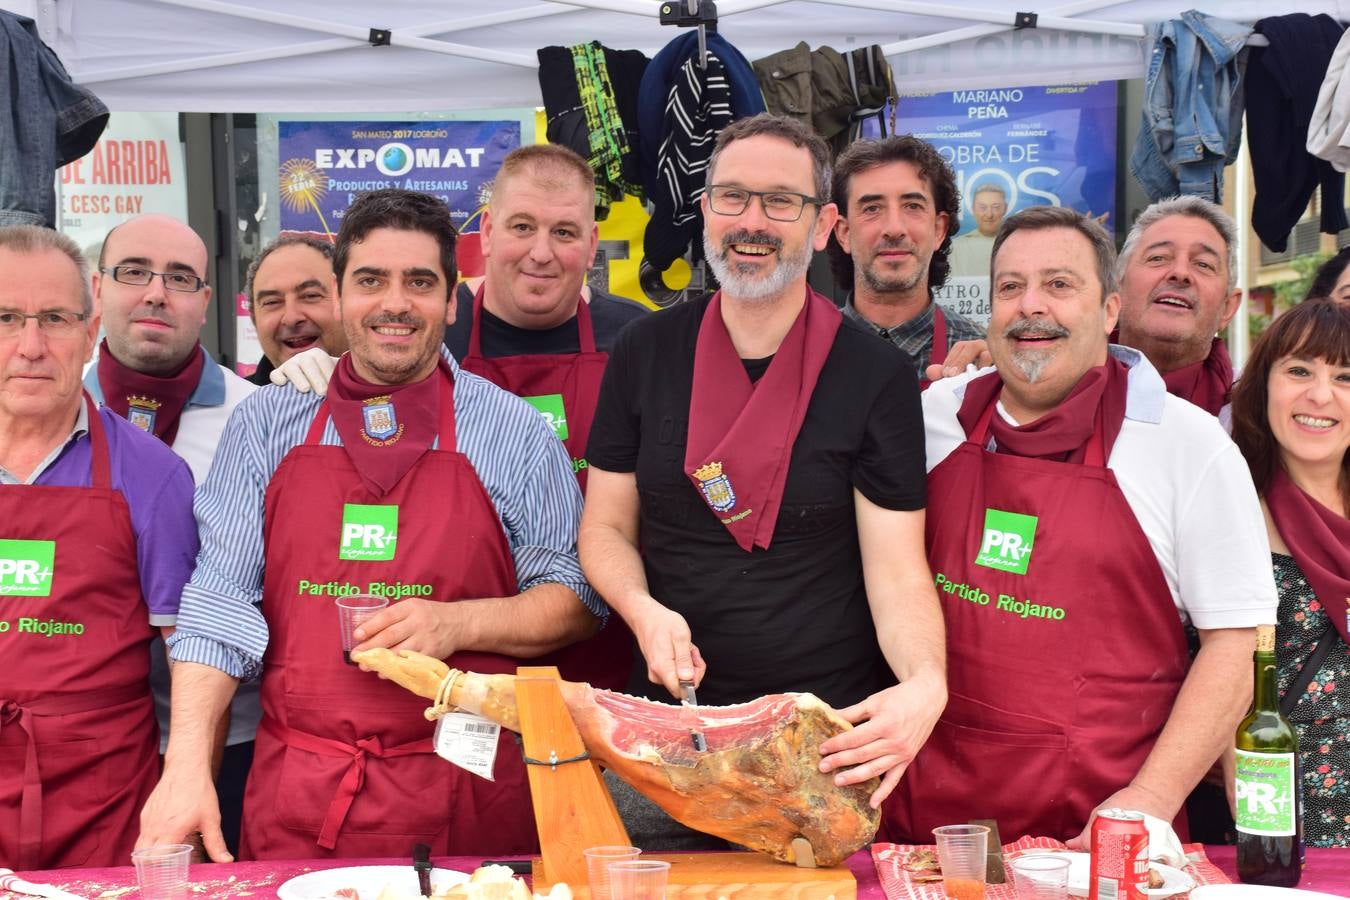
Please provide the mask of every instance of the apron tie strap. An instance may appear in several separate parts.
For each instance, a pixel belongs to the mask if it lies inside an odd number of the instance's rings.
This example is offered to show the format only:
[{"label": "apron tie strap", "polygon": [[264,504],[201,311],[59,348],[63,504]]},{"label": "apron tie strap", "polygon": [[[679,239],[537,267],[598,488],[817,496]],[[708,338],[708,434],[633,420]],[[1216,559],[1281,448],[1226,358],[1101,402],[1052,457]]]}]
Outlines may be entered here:
[{"label": "apron tie strap", "polygon": [[339,783],[326,813],[317,840],[318,846],[326,850],[334,850],[351,806],[364,786],[367,762],[370,758],[387,759],[405,756],[429,754],[434,752],[432,739],[427,738],[385,749],[378,735],[362,738],[351,744],[341,740],[323,737],[283,726],[265,717],[259,727],[286,745],[327,757],[350,757],[351,761]]},{"label": "apron tie strap", "polygon": [[20,870],[34,870],[41,867],[40,862],[42,823],[42,787],[40,771],[38,765],[37,742],[31,712],[25,707],[12,700],[2,700],[0,704],[0,733],[16,724],[25,737],[25,757],[19,821],[20,844],[16,867]]},{"label": "apron tie strap", "polygon": [[149,690],[144,684],[130,684],[104,690],[79,692],[61,698],[44,700],[30,707],[12,699],[0,699],[0,734],[16,725],[24,735],[25,755],[19,824],[20,842],[16,869],[21,871],[41,869],[41,842],[43,819],[43,791],[38,759],[38,744],[34,716],[57,716],[121,705],[140,698],[149,703]]}]

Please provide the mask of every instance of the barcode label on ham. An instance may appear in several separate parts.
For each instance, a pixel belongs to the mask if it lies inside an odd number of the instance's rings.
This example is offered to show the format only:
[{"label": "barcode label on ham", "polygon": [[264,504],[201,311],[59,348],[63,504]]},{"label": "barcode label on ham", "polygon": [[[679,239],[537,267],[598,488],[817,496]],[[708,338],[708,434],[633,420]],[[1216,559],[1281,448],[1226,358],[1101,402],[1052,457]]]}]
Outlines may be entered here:
[{"label": "barcode label on ham", "polygon": [[435,752],[442,758],[467,771],[492,781],[499,734],[501,729],[499,725],[479,716],[461,712],[445,714],[438,721],[434,738]]}]

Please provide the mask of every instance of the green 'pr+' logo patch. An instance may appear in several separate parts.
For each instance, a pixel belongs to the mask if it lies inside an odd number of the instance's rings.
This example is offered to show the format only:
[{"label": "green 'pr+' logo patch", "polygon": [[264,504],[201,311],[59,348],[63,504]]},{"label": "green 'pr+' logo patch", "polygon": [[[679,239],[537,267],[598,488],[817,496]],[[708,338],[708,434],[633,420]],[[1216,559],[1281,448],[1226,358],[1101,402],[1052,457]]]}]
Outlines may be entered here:
[{"label": "green 'pr+' logo patch", "polygon": [[55,541],[10,539],[0,541],[0,596],[51,596],[55,548]]},{"label": "green 'pr+' logo patch", "polygon": [[537,410],[553,430],[556,437],[560,440],[567,440],[569,435],[565,410],[562,395],[556,393],[552,394],[524,397],[523,399]]},{"label": "green 'pr+' logo patch", "polygon": [[395,557],[398,526],[398,505],[374,505],[344,504],[339,556],[340,560],[355,560],[368,561],[391,560]]},{"label": "green 'pr+' logo patch", "polygon": [[1027,572],[1039,517],[987,508],[981,545],[974,563],[978,565],[1002,571],[1021,575]]}]

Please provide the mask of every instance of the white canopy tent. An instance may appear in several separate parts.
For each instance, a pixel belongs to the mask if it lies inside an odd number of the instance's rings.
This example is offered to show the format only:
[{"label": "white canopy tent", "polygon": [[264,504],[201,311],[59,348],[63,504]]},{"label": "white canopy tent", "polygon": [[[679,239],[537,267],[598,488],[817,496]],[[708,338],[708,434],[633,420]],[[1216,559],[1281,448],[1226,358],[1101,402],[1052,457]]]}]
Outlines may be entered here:
[{"label": "white canopy tent", "polygon": [[[443,110],[533,106],[540,104],[535,52],[541,46],[598,40],[610,47],[656,53],[678,30],[659,25],[660,0],[395,0],[381,4],[354,0],[28,0],[32,7],[44,36],[77,80],[95,89],[111,108],[192,112],[353,112],[399,109]],[[719,31],[751,60],[803,42],[843,49],[876,43],[883,46],[904,91],[945,90],[1133,78],[1144,75],[1143,23],[1177,16],[1184,6],[1157,1],[1045,0],[1035,28],[1013,29],[1017,7],[983,0],[946,0],[940,4],[875,0],[721,0]],[[1230,20],[1253,21],[1263,16],[1296,11],[1350,17],[1350,2],[1333,0],[1274,3],[1257,0],[1226,0],[1209,10]],[[372,30],[388,32],[388,46],[371,46]]]},{"label": "white canopy tent", "polygon": [[[144,111],[304,113],[443,111],[540,106],[536,49],[597,40],[610,47],[655,53],[679,32],[659,24],[661,8],[684,0],[395,0],[377,5],[365,0],[0,0],[1,6],[33,17],[74,78],[95,90],[111,109]],[[927,3],[898,0],[720,0],[719,31],[752,61],[804,41],[841,50],[879,43],[890,61],[902,93],[1141,78],[1145,73],[1144,23],[1175,17],[1188,7],[1160,0],[1046,0],[1042,8],[969,0]],[[1228,20],[1251,22],[1266,16],[1300,12],[1350,19],[1350,0],[1226,0],[1205,9]],[[1246,315],[1237,316],[1231,337],[1236,358],[1246,358]],[[1236,181],[1238,216],[1246,220],[1250,209],[1245,170]],[[1249,281],[1245,251],[1239,279],[1245,293]],[[1034,27],[1015,27],[1027,12],[1036,14]]]}]

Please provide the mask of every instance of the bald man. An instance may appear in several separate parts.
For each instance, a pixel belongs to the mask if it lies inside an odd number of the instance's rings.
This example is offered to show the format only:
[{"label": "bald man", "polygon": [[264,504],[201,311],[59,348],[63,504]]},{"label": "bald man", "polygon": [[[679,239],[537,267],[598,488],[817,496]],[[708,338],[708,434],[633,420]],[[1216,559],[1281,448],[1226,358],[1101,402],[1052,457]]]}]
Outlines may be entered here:
[{"label": "bald man", "polygon": [[[105,239],[92,285],[96,306],[102,312],[105,337],[99,347],[97,362],[86,372],[85,387],[96,400],[162,440],[187,462],[198,485],[204,482],[231,410],[256,387],[211,359],[199,342],[212,292],[206,282],[208,255],[202,239],[184,223],[162,214],[134,217],[111,230]],[[242,806],[242,789],[251,758],[253,738],[261,712],[256,686],[244,686],[232,707],[221,773],[222,813],[227,819],[227,843],[237,834],[237,812]],[[168,669],[161,643],[152,652],[152,677],[163,750],[168,732]],[[229,821],[232,797],[236,819]]]}]

